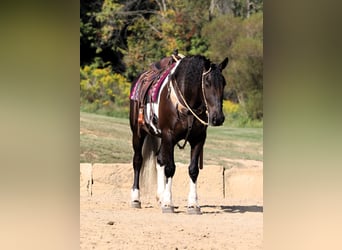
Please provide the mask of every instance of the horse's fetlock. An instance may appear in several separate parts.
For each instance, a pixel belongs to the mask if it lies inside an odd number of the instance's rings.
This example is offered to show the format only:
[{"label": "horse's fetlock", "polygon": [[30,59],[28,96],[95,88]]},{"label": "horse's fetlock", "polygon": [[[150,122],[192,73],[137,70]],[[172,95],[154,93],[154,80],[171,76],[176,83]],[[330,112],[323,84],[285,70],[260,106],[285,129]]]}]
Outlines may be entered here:
[{"label": "horse's fetlock", "polygon": [[189,175],[191,179],[194,183],[196,183],[198,175],[199,175],[199,169],[197,168],[189,168]]}]

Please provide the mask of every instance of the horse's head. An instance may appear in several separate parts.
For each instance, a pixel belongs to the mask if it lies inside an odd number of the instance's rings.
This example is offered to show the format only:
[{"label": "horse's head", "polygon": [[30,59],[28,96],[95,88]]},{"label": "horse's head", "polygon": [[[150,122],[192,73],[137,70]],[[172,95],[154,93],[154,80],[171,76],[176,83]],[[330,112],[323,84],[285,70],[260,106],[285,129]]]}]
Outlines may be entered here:
[{"label": "horse's head", "polygon": [[212,63],[209,68],[210,69],[206,68],[203,74],[202,85],[204,97],[205,98],[209,114],[209,121],[210,125],[217,126],[222,125],[225,119],[222,109],[224,88],[226,84],[225,78],[222,74],[222,70],[227,66],[228,62],[228,58],[225,58],[221,63],[217,65]]}]

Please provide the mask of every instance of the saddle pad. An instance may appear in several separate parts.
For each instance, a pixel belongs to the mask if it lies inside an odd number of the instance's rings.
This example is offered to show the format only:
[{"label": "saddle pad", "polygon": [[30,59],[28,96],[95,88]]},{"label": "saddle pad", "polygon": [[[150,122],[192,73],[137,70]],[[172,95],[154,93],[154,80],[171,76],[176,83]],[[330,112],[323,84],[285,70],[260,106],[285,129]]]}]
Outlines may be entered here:
[{"label": "saddle pad", "polygon": [[162,75],[158,81],[156,85],[151,86],[151,88],[149,92],[149,94],[151,98],[152,102],[157,102],[158,98],[159,91],[161,86],[165,79],[170,73],[170,72],[173,68],[175,65],[175,63],[173,63]]},{"label": "saddle pad", "polygon": [[[171,69],[172,70],[176,63],[173,63],[172,65],[163,72],[157,83],[152,85],[148,93],[151,98],[147,98],[152,100],[152,102],[157,102],[159,91],[162,84],[165,79],[170,73]],[[139,95],[141,84],[141,76],[135,84],[131,92],[130,97],[131,100],[139,100]]]},{"label": "saddle pad", "polygon": [[140,79],[142,78],[140,76],[139,78],[132,89],[130,94],[130,98],[131,100],[135,100],[137,101],[139,97],[139,94],[138,94],[140,90],[141,83]]}]

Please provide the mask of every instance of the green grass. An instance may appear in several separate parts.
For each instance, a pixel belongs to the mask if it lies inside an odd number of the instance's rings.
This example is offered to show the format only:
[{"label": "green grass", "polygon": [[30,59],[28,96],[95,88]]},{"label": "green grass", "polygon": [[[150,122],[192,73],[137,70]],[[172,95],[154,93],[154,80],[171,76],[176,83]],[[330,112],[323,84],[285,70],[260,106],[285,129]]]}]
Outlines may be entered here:
[{"label": "green grass", "polygon": [[[129,127],[129,120],[126,118],[116,118],[95,114],[80,112],[80,162],[105,163],[127,163],[132,162],[133,149],[132,148],[131,138],[132,134]],[[262,161],[263,157],[263,128],[233,128],[226,126],[219,127],[209,127],[206,142],[204,149],[204,164],[218,164],[227,167],[231,167],[230,163],[225,159],[245,159]],[[189,163],[190,147],[188,144],[185,149],[181,150],[175,147],[175,162]]]},{"label": "green grass", "polygon": [[100,115],[81,112],[80,115],[80,162],[117,163],[125,163],[131,161],[133,151],[131,145],[131,133],[128,119],[122,118],[116,118]]},{"label": "green grass", "polygon": [[263,128],[232,128],[224,126],[221,127],[209,127],[208,130],[207,140],[205,146],[205,157],[209,156],[210,161],[214,164],[215,162],[225,166],[226,161],[223,159],[243,159],[263,161]]}]

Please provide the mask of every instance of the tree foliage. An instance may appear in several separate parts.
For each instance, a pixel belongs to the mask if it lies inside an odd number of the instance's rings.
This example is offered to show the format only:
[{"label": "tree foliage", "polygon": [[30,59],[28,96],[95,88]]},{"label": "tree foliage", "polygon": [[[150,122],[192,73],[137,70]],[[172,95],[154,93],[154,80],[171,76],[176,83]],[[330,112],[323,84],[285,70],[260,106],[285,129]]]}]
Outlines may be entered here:
[{"label": "tree foliage", "polygon": [[208,37],[210,46],[209,49],[209,56],[215,60],[219,60],[223,53],[228,54],[230,61],[228,70],[224,72],[226,78],[228,82],[228,86],[225,90],[227,97],[231,92],[235,92],[238,102],[245,107],[248,116],[252,119],[261,119],[263,115],[262,107],[263,75],[263,13],[257,13],[245,19],[237,18],[231,15],[222,15],[206,25],[203,29],[203,35]]},{"label": "tree foliage", "polygon": [[[81,0],[80,23],[81,63],[81,103],[102,99],[113,104],[121,106],[127,105],[128,96],[126,92],[130,89],[127,84],[152,63],[170,54],[177,48],[181,53],[186,55],[201,54],[207,56],[214,62],[220,62],[227,55],[230,59],[228,70],[224,71],[228,84],[225,93],[225,98],[237,103],[250,119],[262,119],[263,51],[263,13],[263,0],[131,0],[127,1],[113,0]],[[115,98],[109,94],[109,87],[115,94]]]},{"label": "tree foliage", "polygon": [[[156,7],[155,12],[147,17],[143,14],[136,17],[134,23],[128,27],[130,35],[127,39],[128,49],[124,52],[125,56],[125,62],[128,68],[127,75],[130,79],[135,76],[149,65],[154,62],[159,60],[166,55],[171,54],[174,49],[177,48],[184,53],[191,54],[203,54],[207,49],[207,45],[204,39],[201,38],[200,32],[204,22],[205,9],[198,8],[194,9],[194,1],[185,1],[178,0],[174,1],[156,1]],[[207,1],[197,1],[196,4],[208,5]]]},{"label": "tree foliage", "polygon": [[110,65],[103,67],[99,68],[97,63],[92,64],[81,67],[80,74],[81,74],[80,89],[81,105],[85,103],[92,104],[95,109],[112,108],[120,108],[127,109],[129,102],[128,98],[130,89],[130,84],[123,75],[113,72]]}]

